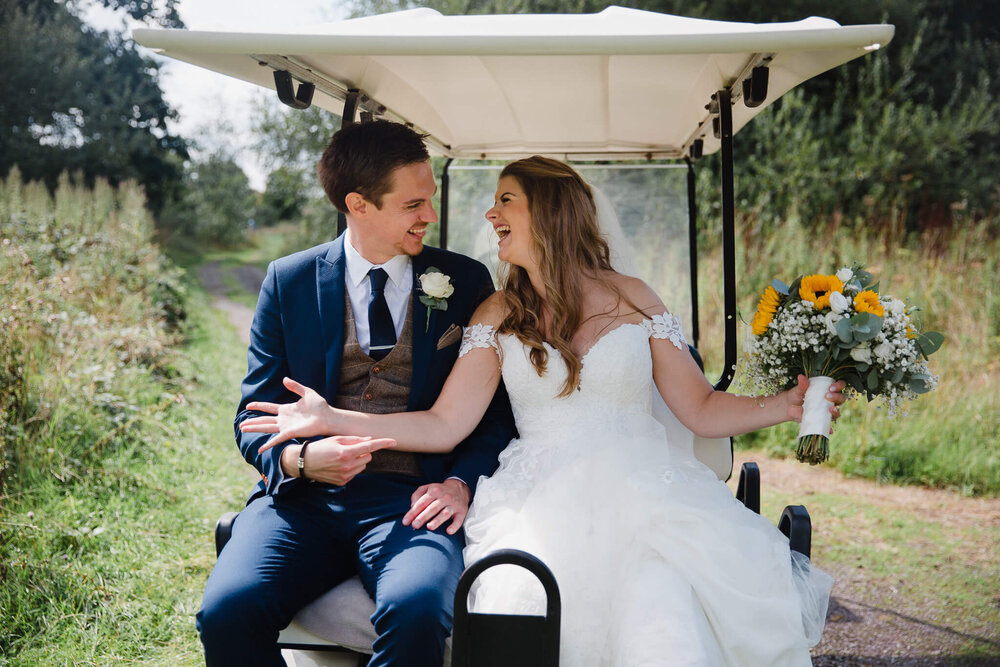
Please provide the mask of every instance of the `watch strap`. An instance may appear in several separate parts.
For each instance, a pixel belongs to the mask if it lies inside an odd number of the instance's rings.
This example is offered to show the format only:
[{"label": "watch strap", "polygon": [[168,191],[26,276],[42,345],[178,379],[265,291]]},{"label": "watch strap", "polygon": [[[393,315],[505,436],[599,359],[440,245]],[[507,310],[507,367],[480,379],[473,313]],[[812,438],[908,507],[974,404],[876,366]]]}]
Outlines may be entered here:
[{"label": "watch strap", "polygon": [[300,479],[309,480],[305,473],[305,456],[307,447],[309,443],[307,442],[301,445],[298,455],[297,464],[298,475]]}]

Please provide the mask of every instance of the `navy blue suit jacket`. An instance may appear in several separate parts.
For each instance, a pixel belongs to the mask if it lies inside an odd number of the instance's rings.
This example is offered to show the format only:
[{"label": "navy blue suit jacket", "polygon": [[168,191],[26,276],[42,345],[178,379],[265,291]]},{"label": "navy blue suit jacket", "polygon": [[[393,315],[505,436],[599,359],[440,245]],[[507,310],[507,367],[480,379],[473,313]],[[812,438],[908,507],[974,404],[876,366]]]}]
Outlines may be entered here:
[{"label": "navy blue suit jacket", "polygon": [[[248,500],[267,494],[282,494],[302,481],[283,476],[279,459],[286,442],[259,455],[257,451],[271,434],[242,433],[238,427],[243,420],[258,413],[245,410],[250,401],[287,403],[298,399],[282,385],[282,378],[287,376],[317,391],[332,403],[337,393],[344,340],[345,316],[345,276],[344,235],[336,240],[271,262],[262,286],[251,330],[247,374],[242,384],[242,397],[235,422],[237,443],[246,461],[255,467],[263,477]],[[428,246],[411,260],[414,272],[412,381],[408,410],[424,410],[432,407],[457,357],[460,344],[456,342],[438,349],[440,337],[453,325],[466,326],[476,307],[494,290],[490,275],[482,264],[464,256]],[[509,403],[502,383],[477,429],[450,454],[418,454],[419,462],[429,482],[440,482],[453,475],[467,483],[473,494],[480,475],[491,475],[498,465],[498,455],[516,434]],[[456,291],[447,299],[447,310],[431,309],[427,328],[427,307],[418,300],[419,275],[434,266],[450,277]]]}]

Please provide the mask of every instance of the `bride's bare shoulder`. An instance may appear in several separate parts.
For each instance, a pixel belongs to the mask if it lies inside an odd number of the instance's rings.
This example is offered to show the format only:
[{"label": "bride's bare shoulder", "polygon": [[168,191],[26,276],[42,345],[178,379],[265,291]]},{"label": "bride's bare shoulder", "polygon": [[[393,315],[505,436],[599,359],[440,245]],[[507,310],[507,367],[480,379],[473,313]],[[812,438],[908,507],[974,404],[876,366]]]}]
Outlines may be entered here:
[{"label": "bride's bare shoulder", "polygon": [[474,313],[469,324],[486,324],[497,327],[507,314],[507,306],[501,290],[492,294],[480,304]]},{"label": "bride's bare shoulder", "polygon": [[617,273],[612,273],[608,276],[612,283],[631,304],[647,316],[663,312],[667,310],[663,302],[653,289],[646,283],[642,279]]}]

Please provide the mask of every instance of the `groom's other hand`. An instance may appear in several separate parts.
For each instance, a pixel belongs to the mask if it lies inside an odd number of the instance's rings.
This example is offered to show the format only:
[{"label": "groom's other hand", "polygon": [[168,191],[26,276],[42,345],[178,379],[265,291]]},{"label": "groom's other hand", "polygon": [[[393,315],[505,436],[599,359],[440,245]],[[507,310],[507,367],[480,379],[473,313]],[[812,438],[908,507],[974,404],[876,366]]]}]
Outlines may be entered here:
[{"label": "groom's other hand", "polygon": [[449,535],[454,535],[461,527],[468,512],[470,500],[470,490],[464,482],[455,478],[451,478],[442,483],[436,483],[420,486],[411,497],[411,508],[404,516],[402,520],[403,525],[412,525],[415,530],[425,526],[430,530],[435,530],[450,521],[446,531]]},{"label": "groom's other hand", "polygon": [[[345,485],[364,470],[372,458],[372,452],[395,446],[397,442],[393,439],[350,436],[332,436],[309,443],[304,461],[304,470],[306,478],[330,484],[341,486]],[[298,462],[301,445],[288,445],[282,452],[281,463],[284,473],[294,477],[299,477]]]}]

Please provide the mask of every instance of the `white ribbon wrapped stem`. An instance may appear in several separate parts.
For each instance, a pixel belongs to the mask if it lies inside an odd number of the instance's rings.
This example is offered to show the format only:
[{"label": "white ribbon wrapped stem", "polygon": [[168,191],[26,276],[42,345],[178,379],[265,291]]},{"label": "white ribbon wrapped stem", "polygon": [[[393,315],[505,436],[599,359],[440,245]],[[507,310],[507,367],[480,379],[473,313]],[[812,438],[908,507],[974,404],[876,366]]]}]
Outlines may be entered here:
[{"label": "white ribbon wrapped stem", "polygon": [[803,415],[800,423],[799,438],[809,435],[819,435],[829,438],[832,417],[830,410],[831,402],[826,400],[825,396],[834,381],[832,377],[822,376],[810,377],[803,405]]}]

